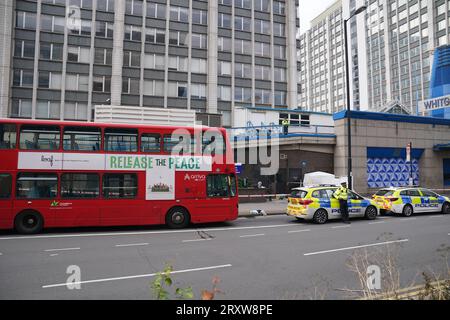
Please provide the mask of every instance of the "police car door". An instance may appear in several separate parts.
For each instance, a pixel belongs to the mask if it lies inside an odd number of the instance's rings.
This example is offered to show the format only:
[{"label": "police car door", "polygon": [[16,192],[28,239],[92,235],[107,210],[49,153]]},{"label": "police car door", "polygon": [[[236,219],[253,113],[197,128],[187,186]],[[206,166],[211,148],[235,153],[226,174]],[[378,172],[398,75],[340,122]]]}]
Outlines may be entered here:
[{"label": "police car door", "polygon": [[348,200],[349,213],[350,217],[353,216],[360,216],[362,213],[362,207],[361,202],[362,200],[360,196],[351,191],[350,190],[348,196],[349,202]]},{"label": "police car door", "polygon": [[330,209],[331,213],[333,216],[337,216],[340,215],[340,207],[339,200],[334,197],[334,193],[336,192],[337,188],[333,188],[335,189],[329,189],[323,190],[326,194],[329,201]]},{"label": "police car door", "polygon": [[429,190],[423,189],[421,189],[422,197],[421,196],[424,213],[425,212],[437,212],[442,210],[442,204],[439,204],[438,197],[438,195],[433,192]]},{"label": "police car door", "polygon": [[422,204],[422,196],[418,189],[409,189],[407,192],[408,195],[411,200],[411,205],[413,206],[414,212],[425,212],[424,207]]}]

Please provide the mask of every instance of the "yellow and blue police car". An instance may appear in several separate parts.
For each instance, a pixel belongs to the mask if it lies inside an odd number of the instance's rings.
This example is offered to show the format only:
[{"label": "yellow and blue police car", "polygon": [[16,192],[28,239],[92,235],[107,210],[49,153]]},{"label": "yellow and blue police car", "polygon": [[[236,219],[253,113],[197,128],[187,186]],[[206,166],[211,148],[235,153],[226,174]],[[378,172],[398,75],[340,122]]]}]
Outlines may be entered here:
[{"label": "yellow and blue police car", "polygon": [[406,217],[410,217],[415,213],[442,212],[444,214],[450,214],[450,198],[445,196],[440,195],[426,188],[412,187],[403,187],[399,188],[382,189],[373,196],[373,200],[377,203],[382,210],[396,214],[400,214]]},{"label": "yellow and blue police car", "polygon": [[[339,200],[332,196],[339,187],[333,186],[319,186],[308,188],[294,188],[288,200],[287,215],[295,217],[302,220],[310,220],[318,224],[323,224],[330,220],[341,219]],[[376,219],[380,212],[377,203],[373,200],[367,199],[352,191],[349,191],[348,208],[349,206],[349,217],[364,217],[370,220]]]}]

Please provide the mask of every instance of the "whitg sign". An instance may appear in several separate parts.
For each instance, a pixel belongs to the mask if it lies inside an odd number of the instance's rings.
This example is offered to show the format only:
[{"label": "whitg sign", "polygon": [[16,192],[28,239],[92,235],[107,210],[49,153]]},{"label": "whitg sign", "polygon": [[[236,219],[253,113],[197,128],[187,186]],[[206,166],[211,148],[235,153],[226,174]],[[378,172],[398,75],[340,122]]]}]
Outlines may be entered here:
[{"label": "whitg sign", "polygon": [[445,108],[450,107],[450,95],[446,96],[427,100],[419,102],[419,113],[423,113],[430,110]]}]

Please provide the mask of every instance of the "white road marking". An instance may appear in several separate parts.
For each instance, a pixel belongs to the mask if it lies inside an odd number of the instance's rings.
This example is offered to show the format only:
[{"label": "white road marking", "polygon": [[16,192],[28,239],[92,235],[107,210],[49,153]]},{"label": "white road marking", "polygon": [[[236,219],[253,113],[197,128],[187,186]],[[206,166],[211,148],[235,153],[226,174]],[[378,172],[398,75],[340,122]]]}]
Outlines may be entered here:
[{"label": "white road marking", "polygon": [[404,239],[402,240],[392,241],[379,243],[364,245],[357,246],[351,247],[342,248],[338,249],[328,250],[316,252],[308,253],[304,254],[304,256],[309,256],[322,254],[326,253],[330,253],[342,251],[351,250],[355,249],[362,248],[377,246],[385,245],[390,244],[407,242],[410,240],[408,239]]},{"label": "white road marking", "polygon": [[211,241],[213,239],[196,239],[192,240],[185,240],[181,241],[184,243],[197,242],[207,241]]},{"label": "white road marking", "polygon": [[333,229],[337,229],[350,228],[351,226],[352,225],[348,225],[344,226],[337,226],[331,228]]},{"label": "white road marking", "polygon": [[370,225],[383,224],[387,222],[383,221],[380,221],[378,222],[372,222],[368,224]]},{"label": "white road marking", "polygon": [[[150,274],[136,275],[132,276],[128,276],[109,278],[91,280],[75,282],[71,282],[68,284],[73,285],[82,284],[97,283],[122,280],[142,278],[152,277],[158,274],[156,273],[152,273]],[[176,271],[172,271],[171,274],[178,274],[192,272],[200,271],[204,271],[218,269],[232,267],[231,263],[230,264],[222,265],[206,267],[190,269],[180,270]],[[58,283],[60,284],[44,285],[43,284],[42,288],[47,288],[64,287],[68,285],[67,283]]]},{"label": "white road marking", "polygon": [[0,253],[0,256],[4,254],[2,253]]},{"label": "white road marking", "polygon": [[115,245],[115,247],[125,247],[140,246],[147,246],[150,244],[148,243],[137,243],[135,244],[123,244]]},{"label": "white road marking", "polygon": [[44,251],[46,252],[50,252],[65,251],[79,250],[82,248],[64,248],[60,249],[48,249]]},{"label": "white road marking", "polygon": [[[117,236],[144,235],[161,234],[193,233],[197,233],[199,229],[188,229],[184,230],[159,231],[139,232],[112,233],[102,233],[94,234],[96,233],[86,234],[69,234],[53,235],[31,236],[4,237],[0,237],[0,241],[3,240],[15,240],[38,239],[67,238],[86,237],[94,237]],[[292,227],[296,226],[292,224],[281,224],[279,225],[271,225],[248,227],[240,227],[220,228],[216,228],[202,229],[200,230],[206,232],[223,231],[250,230],[255,229],[266,229],[273,228]]]},{"label": "white road marking", "polygon": [[416,218],[406,218],[402,219],[397,219],[400,221],[413,221],[418,219]]},{"label": "white road marking", "polygon": [[308,232],[312,230],[309,229],[303,229],[305,230],[300,230],[290,231],[287,233],[293,234],[291,233],[295,233]]},{"label": "white road marking", "polygon": [[241,238],[249,238],[256,237],[265,236],[265,234],[255,234],[251,235],[243,235],[239,237]]},{"label": "white road marking", "polygon": [[54,257],[60,255],[58,254],[51,254],[50,257]]}]

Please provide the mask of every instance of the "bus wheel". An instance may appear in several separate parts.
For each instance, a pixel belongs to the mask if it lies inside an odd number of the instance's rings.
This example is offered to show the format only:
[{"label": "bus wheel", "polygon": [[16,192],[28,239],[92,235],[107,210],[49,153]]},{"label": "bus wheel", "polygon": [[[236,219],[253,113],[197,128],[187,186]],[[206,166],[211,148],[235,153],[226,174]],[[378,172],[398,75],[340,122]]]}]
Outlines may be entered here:
[{"label": "bus wheel", "polygon": [[176,207],[174,208],[173,208],[167,213],[166,218],[166,222],[167,226],[173,229],[179,229],[184,228],[188,226],[190,222],[190,216],[186,209],[185,209],[181,207]]},{"label": "bus wheel", "polygon": [[27,210],[22,212],[16,216],[14,225],[17,232],[21,234],[33,234],[41,232],[43,228],[44,222],[42,217],[37,211]]}]

